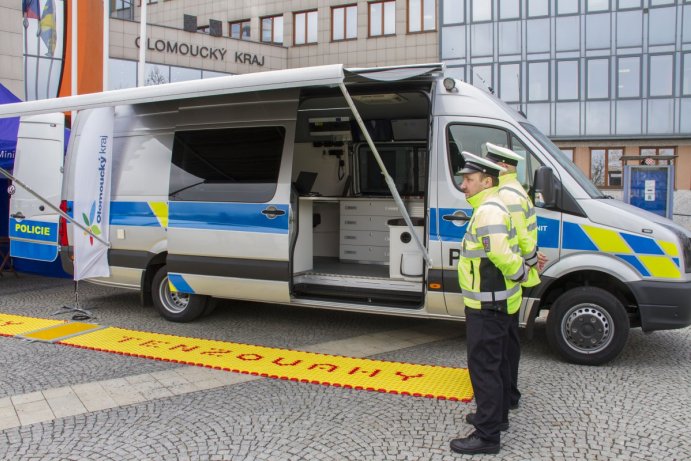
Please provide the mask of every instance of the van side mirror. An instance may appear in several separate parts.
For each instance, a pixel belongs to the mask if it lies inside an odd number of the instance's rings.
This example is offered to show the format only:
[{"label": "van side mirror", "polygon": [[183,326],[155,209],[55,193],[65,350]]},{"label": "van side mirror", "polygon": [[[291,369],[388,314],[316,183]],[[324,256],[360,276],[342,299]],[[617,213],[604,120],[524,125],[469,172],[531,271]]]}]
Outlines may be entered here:
[{"label": "van side mirror", "polygon": [[552,169],[546,166],[542,166],[535,172],[534,183],[534,193],[533,202],[536,207],[545,208],[552,208],[556,206],[556,196],[554,176]]}]

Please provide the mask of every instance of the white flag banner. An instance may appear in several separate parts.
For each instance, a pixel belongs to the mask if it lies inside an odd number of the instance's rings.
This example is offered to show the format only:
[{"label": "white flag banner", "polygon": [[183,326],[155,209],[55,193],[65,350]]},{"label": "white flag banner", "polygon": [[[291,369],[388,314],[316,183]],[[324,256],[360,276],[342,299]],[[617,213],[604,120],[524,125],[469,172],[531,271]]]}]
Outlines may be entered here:
[{"label": "white flag banner", "polygon": [[[114,116],[114,109],[109,107],[80,111],[77,116],[79,140],[76,149],[76,158],[72,163],[75,167],[72,185],[74,192],[73,218],[104,241],[109,242],[109,219]],[[88,233],[73,224],[74,268],[74,280],[97,277],[109,276],[108,247]]]}]

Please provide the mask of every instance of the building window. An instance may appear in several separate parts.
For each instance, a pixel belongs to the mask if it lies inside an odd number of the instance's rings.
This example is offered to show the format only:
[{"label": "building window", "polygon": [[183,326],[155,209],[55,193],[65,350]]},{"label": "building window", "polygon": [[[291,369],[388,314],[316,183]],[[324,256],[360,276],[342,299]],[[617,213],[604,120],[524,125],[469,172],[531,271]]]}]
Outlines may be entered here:
[{"label": "building window", "polygon": [[[657,157],[658,156],[671,156],[675,155],[676,151],[675,147],[641,147],[640,151],[640,155],[643,156]],[[655,165],[657,164],[662,165],[673,164],[675,159],[667,160],[662,160],[656,159],[651,162],[644,160],[640,163],[645,164]]]},{"label": "building window", "polygon": [[246,20],[230,22],[229,25],[229,35],[231,38],[243,40],[250,40],[250,20],[246,18]]},{"label": "building window", "polygon": [[436,0],[408,0],[408,32],[410,33],[428,31],[432,31],[436,29]]},{"label": "building window", "polygon": [[519,19],[521,16],[521,0],[499,0],[499,20],[512,19]]},{"label": "building window", "polygon": [[555,32],[556,36],[556,51],[578,51],[580,48],[580,16],[576,15],[569,16],[556,18]]},{"label": "building window", "polygon": [[380,1],[376,2],[371,2],[368,4],[369,10],[369,36],[372,37],[395,34],[395,1]]},{"label": "building window", "polygon": [[521,101],[521,95],[520,91],[521,87],[521,63],[503,63],[499,65],[499,96],[504,102],[511,103],[517,103]]},{"label": "building window", "polygon": [[134,5],[132,0],[116,0],[112,7],[111,15],[116,18],[132,20],[134,19]]},{"label": "building window", "polygon": [[691,52],[683,54],[682,73],[682,95],[687,96],[691,95]]},{"label": "building window", "polygon": [[580,66],[578,60],[566,60],[557,62],[557,101],[575,101],[579,100],[580,90]]},{"label": "building window", "polygon": [[486,65],[476,65],[472,67],[472,74],[471,79],[474,86],[482,89],[486,91],[493,90],[493,69],[491,63]]},{"label": "building window", "polygon": [[643,11],[640,9],[637,10],[627,11],[617,13],[617,24],[616,45],[618,48],[627,47],[642,46],[643,36]]},{"label": "building window", "polygon": [[472,0],[472,22],[483,22],[492,21],[492,1],[484,0]]},{"label": "building window", "polygon": [[294,21],[293,25],[294,31],[294,45],[300,45],[317,43],[318,29],[317,14],[317,10],[313,10],[298,13],[294,13]]},{"label": "building window", "polygon": [[528,101],[533,102],[545,102],[549,100],[550,76],[549,61],[541,61],[537,62],[528,62]]},{"label": "building window", "polygon": [[586,98],[590,100],[594,100],[609,99],[609,94],[610,81],[609,78],[609,58],[594,58],[586,60]]},{"label": "building window", "polygon": [[586,0],[587,6],[587,12],[609,11],[610,7],[610,3],[609,0]]},{"label": "building window", "polygon": [[261,18],[261,41],[266,43],[283,44],[283,16],[281,15]]},{"label": "building window", "polygon": [[517,55],[521,53],[521,21],[502,21],[498,23],[499,31],[499,55],[510,55],[514,54]]},{"label": "building window", "polygon": [[572,162],[573,162],[574,158],[574,153],[575,149],[573,148],[560,147],[560,149],[568,159]]},{"label": "building window", "polygon": [[649,9],[648,19],[649,23],[648,27],[649,31],[649,45],[661,45],[674,44],[677,36],[677,32],[674,26],[676,22],[676,7],[669,7],[667,8],[653,8]]},{"label": "building window", "polygon": [[528,17],[547,17],[550,13],[550,9],[549,0],[528,0],[528,9],[527,13]]},{"label": "building window", "polygon": [[610,33],[611,21],[609,12],[604,14],[598,14],[586,15],[585,22],[586,20],[586,49],[590,50],[601,49],[609,49],[611,46]]},{"label": "building window", "polygon": [[332,8],[332,41],[337,41],[351,39],[355,39],[357,36],[357,5],[349,5],[347,6],[341,6]]},{"label": "building window", "polygon": [[618,0],[618,9],[621,10],[627,9],[642,8],[642,0]]},{"label": "building window", "polygon": [[556,2],[557,14],[558,15],[578,14],[580,10],[579,6],[580,0],[561,0]]},{"label": "building window", "polygon": [[622,162],[621,158],[623,154],[623,148],[591,148],[590,174],[591,180],[597,187],[612,188],[621,188],[622,184]]},{"label": "building window", "polygon": [[649,97],[667,97],[673,95],[674,65],[674,54],[659,54],[657,55],[649,55]]},{"label": "building window", "polygon": [[442,0],[443,9],[442,16],[444,25],[453,24],[460,24],[464,23],[465,19],[465,0]]},{"label": "building window", "polygon": [[618,57],[617,74],[617,98],[639,98],[641,95],[641,80],[640,75],[641,71],[640,64],[641,59],[640,56],[634,56],[630,57]]}]

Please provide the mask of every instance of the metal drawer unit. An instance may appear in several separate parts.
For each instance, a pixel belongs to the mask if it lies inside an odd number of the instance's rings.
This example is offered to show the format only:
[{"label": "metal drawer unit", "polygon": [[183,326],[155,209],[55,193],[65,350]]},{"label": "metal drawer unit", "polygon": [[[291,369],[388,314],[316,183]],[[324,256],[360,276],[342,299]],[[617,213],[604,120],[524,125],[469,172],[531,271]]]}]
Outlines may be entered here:
[{"label": "metal drawer unit", "polygon": [[398,207],[392,199],[371,199],[358,199],[342,200],[340,204],[340,249],[339,253],[340,259],[363,262],[385,264],[389,264],[389,234],[388,221],[401,216]]}]

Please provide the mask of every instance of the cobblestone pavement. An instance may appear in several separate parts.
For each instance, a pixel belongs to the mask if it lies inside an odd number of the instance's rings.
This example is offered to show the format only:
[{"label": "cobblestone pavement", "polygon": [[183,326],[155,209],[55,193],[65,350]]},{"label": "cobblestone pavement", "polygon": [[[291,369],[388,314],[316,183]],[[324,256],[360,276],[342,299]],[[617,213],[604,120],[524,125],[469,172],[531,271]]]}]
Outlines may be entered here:
[{"label": "cobblestone pavement", "polygon": [[[10,428],[0,431],[0,459],[14,460],[451,460],[464,458],[449,451],[448,441],[471,430],[463,418],[475,408],[470,404],[391,395],[267,379],[256,379],[237,383]],[[520,383],[524,396],[520,408],[511,413],[509,431],[503,434],[501,455],[473,457],[479,459],[536,460],[556,459],[691,460],[691,328],[646,335],[633,329],[622,356],[605,367],[585,367],[562,363],[547,347],[543,328],[538,326],[534,340],[523,340]],[[466,363],[463,324],[303,309],[250,303],[226,303],[210,316],[188,325],[164,322],[152,308],[139,307],[137,293],[80,283],[81,300],[94,311],[96,323],[142,330],[287,348],[297,348],[391,330],[428,328],[458,332],[450,338],[380,354],[374,357],[389,360],[464,367]],[[180,365],[54,345],[0,338],[0,354],[4,359],[0,376],[0,399],[67,386],[139,375],[181,369]],[[25,276],[0,278],[0,312],[46,318],[61,305],[73,302],[72,282]]]}]

